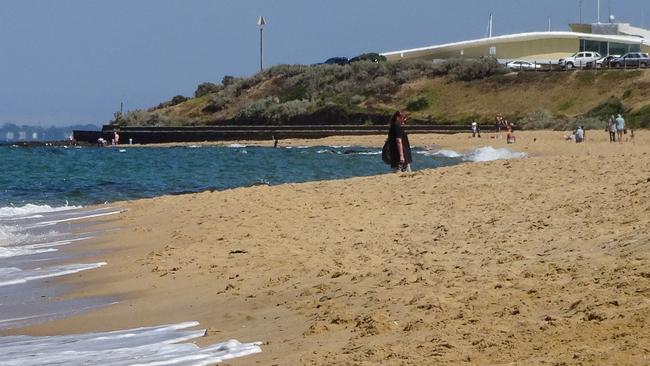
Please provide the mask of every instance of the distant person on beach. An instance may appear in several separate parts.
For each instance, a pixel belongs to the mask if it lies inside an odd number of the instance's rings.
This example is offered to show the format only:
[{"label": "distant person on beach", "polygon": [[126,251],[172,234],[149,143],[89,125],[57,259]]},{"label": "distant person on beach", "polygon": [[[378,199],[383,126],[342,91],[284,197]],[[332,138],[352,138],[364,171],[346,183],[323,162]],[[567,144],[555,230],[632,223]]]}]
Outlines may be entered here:
[{"label": "distant person on beach", "polygon": [[516,142],[516,138],[513,132],[513,127],[514,126],[510,125],[508,127],[507,137],[506,142],[507,140],[507,144],[512,144]]},{"label": "distant person on beach", "polygon": [[279,143],[278,139],[274,136],[272,136],[272,138],[274,141],[274,146],[272,147],[276,148],[278,147],[278,143]]},{"label": "distant person on beach", "polygon": [[633,143],[634,143],[635,138],[634,129],[630,129],[630,134],[629,141]]},{"label": "distant person on beach", "polygon": [[497,138],[500,138],[500,135],[501,129],[503,125],[503,118],[501,114],[499,112],[495,118],[495,131],[497,134]]},{"label": "distant person on beach", "polygon": [[411,172],[410,164],[412,161],[410,144],[404,126],[408,118],[405,112],[397,111],[391,118],[388,138],[390,146],[391,168],[396,172]]},{"label": "distant person on beach", "polygon": [[622,117],[621,114],[618,114],[616,120],[615,119],[617,136],[619,140],[619,144],[623,142],[623,134],[625,130],[625,121]]},{"label": "distant person on beach", "polygon": [[610,142],[616,142],[616,131],[617,133],[616,126],[616,119],[614,115],[610,115],[612,116],[608,119],[607,128],[608,133],[609,131],[609,138]]},{"label": "distant person on beach", "polygon": [[479,124],[475,121],[473,121],[471,125],[472,135],[472,137],[476,137],[477,133],[479,138],[481,137],[480,132],[480,128]]},{"label": "distant person on beach", "polygon": [[113,143],[116,145],[120,144],[119,143],[119,139],[120,137],[118,131],[116,131],[114,132],[114,136]]},{"label": "distant person on beach", "polygon": [[576,143],[580,143],[584,142],[585,138],[585,132],[583,127],[579,125],[575,132],[575,141]]}]

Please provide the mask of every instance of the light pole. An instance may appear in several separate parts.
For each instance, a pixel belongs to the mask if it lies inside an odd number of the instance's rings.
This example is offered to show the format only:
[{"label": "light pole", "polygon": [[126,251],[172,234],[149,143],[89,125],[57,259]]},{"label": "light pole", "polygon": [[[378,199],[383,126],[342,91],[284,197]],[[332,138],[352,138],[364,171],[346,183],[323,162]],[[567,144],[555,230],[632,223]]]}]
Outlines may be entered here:
[{"label": "light pole", "polygon": [[260,72],[263,71],[263,29],[265,24],[266,24],[265,20],[263,16],[260,16],[257,23],[259,27],[260,33]]},{"label": "light pole", "polygon": [[579,24],[582,24],[582,0],[578,0],[578,10],[579,20]]}]

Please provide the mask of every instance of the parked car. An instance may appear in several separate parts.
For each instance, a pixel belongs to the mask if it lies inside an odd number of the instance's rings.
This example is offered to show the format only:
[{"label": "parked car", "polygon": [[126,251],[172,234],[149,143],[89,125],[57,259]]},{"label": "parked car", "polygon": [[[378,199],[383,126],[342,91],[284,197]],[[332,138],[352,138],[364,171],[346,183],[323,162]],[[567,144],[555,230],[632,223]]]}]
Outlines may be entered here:
[{"label": "parked car", "polygon": [[323,63],[332,65],[334,64],[339,65],[345,65],[349,64],[349,59],[346,57],[333,57],[328,59]]},{"label": "parked car", "polygon": [[512,61],[508,63],[507,62],[506,66],[509,70],[516,71],[533,70],[540,69],[542,65],[525,61]]},{"label": "parked car", "polygon": [[575,68],[579,68],[586,67],[589,62],[593,62],[603,57],[597,52],[578,52],[569,57],[565,58],[559,60],[559,64],[561,67],[570,69]]},{"label": "parked car", "polygon": [[586,68],[609,68],[610,66],[611,61],[616,58],[620,57],[620,55],[610,55],[603,57],[595,61],[589,62],[587,63]]},{"label": "parked car", "polygon": [[625,53],[623,56],[611,60],[611,67],[647,67],[650,63],[650,59],[647,54],[643,53],[635,52]]}]

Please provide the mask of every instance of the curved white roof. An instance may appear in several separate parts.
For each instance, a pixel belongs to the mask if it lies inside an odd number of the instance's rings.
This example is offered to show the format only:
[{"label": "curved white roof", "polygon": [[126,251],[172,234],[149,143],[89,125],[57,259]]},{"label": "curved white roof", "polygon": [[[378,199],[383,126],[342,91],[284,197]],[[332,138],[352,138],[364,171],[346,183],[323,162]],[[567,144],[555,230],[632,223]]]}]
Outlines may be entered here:
[{"label": "curved white roof", "polygon": [[496,43],[504,43],[539,40],[551,38],[560,39],[582,39],[605,42],[614,42],[628,44],[642,44],[644,39],[636,37],[630,36],[606,35],[586,33],[553,31],[555,32],[533,32],[499,36],[445,44],[433,46],[380,53],[384,56],[399,55],[405,53],[427,51],[435,51],[447,48],[457,48],[478,46],[487,45],[492,45]]}]

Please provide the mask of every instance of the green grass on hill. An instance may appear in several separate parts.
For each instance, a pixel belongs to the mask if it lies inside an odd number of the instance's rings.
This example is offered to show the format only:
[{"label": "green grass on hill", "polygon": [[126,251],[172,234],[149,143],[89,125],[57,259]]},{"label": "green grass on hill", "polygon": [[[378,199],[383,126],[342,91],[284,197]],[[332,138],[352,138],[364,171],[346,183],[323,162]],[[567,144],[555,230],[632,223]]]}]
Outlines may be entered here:
[{"label": "green grass on hill", "polygon": [[225,77],[222,83],[202,83],[192,99],[179,96],[152,109],[131,111],[117,121],[121,124],[167,126],[213,124],[385,124],[390,113],[397,109],[407,109],[418,123],[446,123],[464,124],[476,120],[484,124],[491,124],[496,114],[501,113],[509,120],[524,128],[573,128],[577,123],[599,127],[611,113],[623,113],[631,126],[650,127],[650,70],[625,70],[523,73],[507,73],[492,60],[464,61],[453,60],[437,65],[421,61],[413,62],[360,62],[350,65],[278,65],[248,78]]}]

